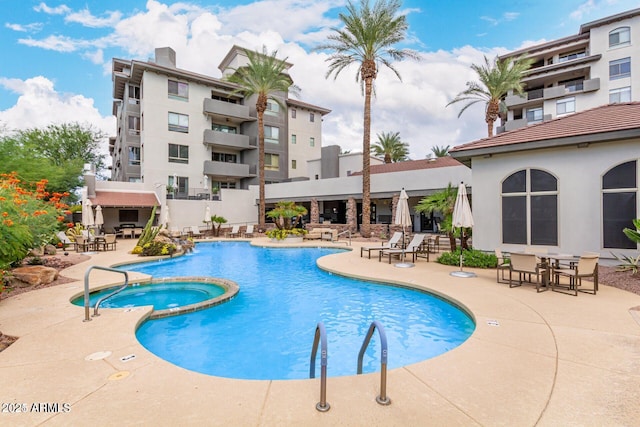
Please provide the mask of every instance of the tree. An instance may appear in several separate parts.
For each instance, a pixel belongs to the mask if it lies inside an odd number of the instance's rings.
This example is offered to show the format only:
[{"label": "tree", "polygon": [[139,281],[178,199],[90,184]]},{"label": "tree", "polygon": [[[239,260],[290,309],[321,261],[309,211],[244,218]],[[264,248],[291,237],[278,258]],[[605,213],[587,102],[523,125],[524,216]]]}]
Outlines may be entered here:
[{"label": "tree", "polygon": [[409,149],[409,144],[402,142],[398,132],[392,133],[393,132],[384,133],[378,134],[378,141],[372,145],[371,150],[376,156],[384,155],[384,162],[387,163],[403,161],[408,160]]},{"label": "tree", "polygon": [[441,157],[445,157],[449,155],[449,153],[450,145],[440,147],[440,146],[436,145],[431,148],[431,150],[433,155],[438,158]]},{"label": "tree", "polygon": [[16,172],[20,179],[27,182],[36,182],[44,179],[48,181],[47,190],[51,192],[70,192],[82,186],[81,177],[84,164],[89,163],[95,165],[98,171],[105,169],[105,155],[99,152],[100,140],[105,137],[101,132],[76,124],[63,124],[61,125],[51,125],[43,129],[29,129],[0,137],[0,173]]},{"label": "tree", "polygon": [[235,69],[233,74],[225,78],[240,87],[234,92],[241,94],[247,98],[256,96],[256,108],[258,123],[259,191],[259,216],[258,220],[260,228],[265,228],[265,164],[264,159],[265,155],[264,138],[264,113],[267,108],[267,101],[272,100],[285,109],[280,100],[274,97],[274,93],[279,92],[298,94],[299,90],[293,83],[290,77],[284,73],[287,66],[286,60],[280,60],[276,58],[277,50],[268,55],[265,45],[261,53],[257,51],[243,50],[249,61],[248,65]]},{"label": "tree", "polygon": [[523,94],[522,73],[530,68],[534,60],[521,57],[515,59],[509,58],[500,60],[497,56],[491,64],[489,60],[485,55],[485,65],[474,64],[470,66],[477,74],[480,82],[466,82],[467,89],[457,95],[447,106],[464,101],[470,101],[459,111],[458,118],[469,107],[479,102],[485,102],[485,122],[487,123],[488,137],[492,137],[494,124],[500,114],[505,96],[511,91],[519,94]]},{"label": "tree", "polygon": [[455,251],[457,246],[455,236],[452,229],[452,217],[457,195],[457,187],[453,187],[451,183],[449,183],[446,189],[432,194],[420,200],[415,208],[416,212],[422,212],[426,213],[439,212],[444,216],[442,224],[442,229],[447,230],[448,236],[450,240],[451,250]]},{"label": "tree", "polygon": [[360,0],[359,10],[350,0],[347,4],[347,13],[339,13],[339,19],[345,27],[331,29],[334,33],[328,36],[328,43],[319,46],[315,49],[334,51],[326,60],[330,63],[326,78],[333,74],[335,79],[345,67],[358,63],[356,79],[360,84],[364,95],[363,158],[362,215],[361,234],[365,237],[370,237],[370,160],[371,102],[374,81],[377,77],[378,65],[381,64],[391,69],[401,81],[400,75],[391,62],[409,57],[417,59],[417,54],[409,50],[397,49],[393,46],[405,39],[408,26],[406,16],[398,13],[402,3],[398,0],[377,0],[372,8],[367,0]]}]

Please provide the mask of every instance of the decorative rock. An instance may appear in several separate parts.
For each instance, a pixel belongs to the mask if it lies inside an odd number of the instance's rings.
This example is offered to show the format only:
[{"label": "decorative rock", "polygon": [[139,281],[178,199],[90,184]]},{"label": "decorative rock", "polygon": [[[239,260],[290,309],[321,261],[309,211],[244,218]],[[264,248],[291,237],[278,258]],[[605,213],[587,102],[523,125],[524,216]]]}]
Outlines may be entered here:
[{"label": "decorative rock", "polygon": [[49,284],[58,278],[58,272],[55,268],[38,265],[34,266],[24,266],[15,268],[11,272],[13,277],[12,281],[23,282],[19,283],[14,282],[15,285],[24,287],[25,286],[35,286],[45,284]]},{"label": "decorative rock", "polygon": [[48,244],[47,244],[44,249],[45,254],[48,255],[56,255],[57,251],[56,247],[54,245]]}]

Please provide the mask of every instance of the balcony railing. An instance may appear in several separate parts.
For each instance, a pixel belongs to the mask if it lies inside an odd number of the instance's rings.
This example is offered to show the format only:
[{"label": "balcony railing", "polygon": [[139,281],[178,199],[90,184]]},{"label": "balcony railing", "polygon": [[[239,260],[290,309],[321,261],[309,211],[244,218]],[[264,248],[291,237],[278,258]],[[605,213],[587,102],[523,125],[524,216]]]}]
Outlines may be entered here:
[{"label": "balcony railing", "polygon": [[186,200],[220,200],[220,193],[212,194],[211,189],[199,188],[195,187],[191,187],[186,191],[182,191],[176,190],[167,192],[167,199]]},{"label": "balcony railing", "polygon": [[246,164],[215,161],[204,161],[204,174],[219,177],[247,178],[255,176],[255,172],[251,173],[250,165]]},{"label": "balcony railing", "polygon": [[254,149],[257,147],[251,144],[251,138],[247,135],[227,133],[208,129],[204,129],[204,133],[203,142],[209,145],[236,149],[241,150]]},{"label": "balcony railing", "polygon": [[234,104],[209,98],[204,99],[203,113],[220,118],[233,123],[239,123],[256,120],[256,118],[250,116],[248,106],[239,104]]}]

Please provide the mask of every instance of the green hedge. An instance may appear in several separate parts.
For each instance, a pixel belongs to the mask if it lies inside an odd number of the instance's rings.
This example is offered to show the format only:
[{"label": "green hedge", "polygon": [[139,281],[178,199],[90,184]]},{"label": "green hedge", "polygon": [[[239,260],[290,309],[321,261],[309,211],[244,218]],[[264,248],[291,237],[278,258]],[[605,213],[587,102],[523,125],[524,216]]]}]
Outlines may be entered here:
[{"label": "green hedge", "polygon": [[[463,255],[463,266],[477,268],[496,268],[497,264],[497,258],[495,254],[485,253],[485,252],[473,249],[464,250]],[[461,249],[457,247],[457,250],[453,252],[444,252],[437,258],[436,262],[446,265],[456,266],[460,266],[460,255]]]}]

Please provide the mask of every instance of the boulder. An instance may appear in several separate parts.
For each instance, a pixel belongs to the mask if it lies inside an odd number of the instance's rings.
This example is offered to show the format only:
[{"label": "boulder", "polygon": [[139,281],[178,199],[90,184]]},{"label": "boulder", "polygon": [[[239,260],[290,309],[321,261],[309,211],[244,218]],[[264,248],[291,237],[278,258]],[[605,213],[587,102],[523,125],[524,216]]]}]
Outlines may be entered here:
[{"label": "boulder", "polygon": [[[50,283],[57,279],[58,275],[58,271],[55,268],[39,265],[33,266],[24,266],[15,268],[11,271],[13,284],[17,286],[36,286]],[[22,283],[15,283],[20,282]]]},{"label": "boulder", "polygon": [[51,244],[47,244],[44,249],[45,254],[48,255],[56,255],[57,251],[57,247]]}]

